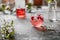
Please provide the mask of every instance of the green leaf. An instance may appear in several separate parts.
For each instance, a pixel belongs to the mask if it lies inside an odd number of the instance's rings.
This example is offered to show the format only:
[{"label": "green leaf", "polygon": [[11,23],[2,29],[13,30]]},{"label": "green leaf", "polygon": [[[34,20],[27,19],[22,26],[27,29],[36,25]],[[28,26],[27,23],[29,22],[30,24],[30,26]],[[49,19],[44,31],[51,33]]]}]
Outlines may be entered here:
[{"label": "green leaf", "polygon": [[49,3],[53,0],[47,0],[48,4]]},{"label": "green leaf", "polygon": [[8,34],[7,33],[6,38],[9,38],[10,34]]},{"label": "green leaf", "polygon": [[1,7],[0,10],[1,11],[3,11]]},{"label": "green leaf", "polygon": [[28,3],[28,8],[27,6],[28,10],[31,9],[32,5],[31,3]]},{"label": "green leaf", "polygon": [[11,24],[12,27],[14,23],[14,22],[12,19]]}]

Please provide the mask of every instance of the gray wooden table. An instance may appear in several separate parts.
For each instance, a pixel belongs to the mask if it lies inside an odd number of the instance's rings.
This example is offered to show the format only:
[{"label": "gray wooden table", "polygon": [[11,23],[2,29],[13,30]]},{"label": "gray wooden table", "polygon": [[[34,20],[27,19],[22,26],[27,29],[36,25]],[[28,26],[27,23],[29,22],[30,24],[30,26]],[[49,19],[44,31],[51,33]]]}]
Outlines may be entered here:
[{"label": "gray wooden table", "polygon": [[[2,19],[6,19],[4,20],[9,21],[14,20],[14,22],[15,26],[14,24],[16,34],[15,39],[16,40],[60,40],[60,31],[59,33],[60,29],[60,21],[56,22],[55,24],[54,22],[55,30],[58,30],[55,32],[56,31],[52,31],[48,32],[50,31],[46,32],[42,32],[35,29],[33,27],[30,22],[30,19],[31,15],[36,15],[38,13],[31,13],[33,14],[29,13],[26,13],[26,15],[27,15],[25,20],[21,19],[19,19],[14,15],[2,15],[4,14],[0,15],[1,20]],[[49,22],[47,20],[47,13],[46,12],[42,12],[41,10],[41,15],[44,17],[45,21],[44,25],[49,25]],[[57,15],[58,19],[59,20],[60,20],[60,12],[57,13],[58,17]],[[55,27],[55,25],[56,25],[56,26]]]}]

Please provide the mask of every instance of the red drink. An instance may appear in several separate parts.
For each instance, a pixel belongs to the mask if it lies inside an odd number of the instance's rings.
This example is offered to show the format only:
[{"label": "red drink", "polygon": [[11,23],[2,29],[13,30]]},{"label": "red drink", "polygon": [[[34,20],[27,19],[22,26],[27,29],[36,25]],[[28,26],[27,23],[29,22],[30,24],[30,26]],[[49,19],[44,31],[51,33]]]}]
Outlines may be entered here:
[{"label": "red drink", "polygon": [[25,18],[25,9],[21,9],[23,8],[19,9],[16,9],[16,14],[18,18]]}]

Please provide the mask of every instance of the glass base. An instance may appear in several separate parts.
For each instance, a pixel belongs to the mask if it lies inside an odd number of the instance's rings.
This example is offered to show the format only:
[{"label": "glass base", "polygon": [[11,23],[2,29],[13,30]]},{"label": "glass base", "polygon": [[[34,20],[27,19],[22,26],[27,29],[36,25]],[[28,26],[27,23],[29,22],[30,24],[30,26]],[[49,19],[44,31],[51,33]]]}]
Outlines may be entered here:
[{"label": "glass base", "polygon": [[48,21],[53,22],[57,22],[57,20],[55,19],[51,19]]}]

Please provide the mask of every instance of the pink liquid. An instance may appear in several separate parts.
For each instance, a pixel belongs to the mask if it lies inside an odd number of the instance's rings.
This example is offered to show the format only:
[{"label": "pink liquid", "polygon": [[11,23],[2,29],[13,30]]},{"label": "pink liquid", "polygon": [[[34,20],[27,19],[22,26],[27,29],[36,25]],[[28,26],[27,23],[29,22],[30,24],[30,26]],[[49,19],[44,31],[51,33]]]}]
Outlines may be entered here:
[{"label": "pink liquid", "polygon": [[31,22],[34,27],[39,27],[43,24],[44,20],[43,22],[43,17],[41,17],[40,15],[36,17],[38,19],[34,19],[34,16],[31,17]]}]

